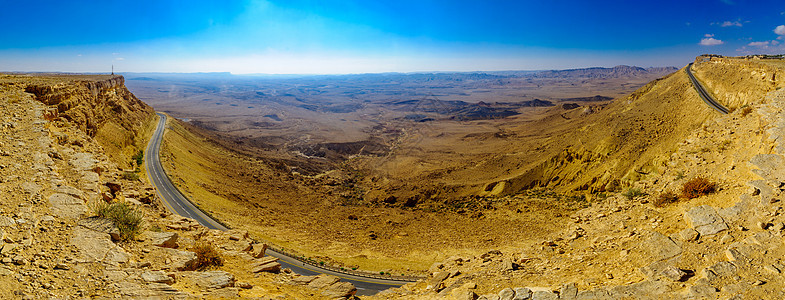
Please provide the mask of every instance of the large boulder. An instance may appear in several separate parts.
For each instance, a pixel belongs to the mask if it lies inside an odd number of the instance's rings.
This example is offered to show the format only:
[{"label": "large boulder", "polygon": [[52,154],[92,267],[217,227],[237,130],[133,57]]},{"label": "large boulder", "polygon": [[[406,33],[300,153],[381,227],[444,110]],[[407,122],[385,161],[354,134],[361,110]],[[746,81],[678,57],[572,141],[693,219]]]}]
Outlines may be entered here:
[{"label": "large boulder", "polygon": [[727,225],[719,215],[714,208],[708,205],[703,205],[701,206],[695,207],[684,214],[684,218],[688,222],[689,226],[693,228],[700,233],[701,236],[713,235],[728,229]]},{"label": "large boulder", "polygon": [[264,272],[270,272],[275,273],[279,272],[281,268],[281,264],[278,262],[278,258],[268,256],[257,260],[251,267],[253,273]]},{"label": "large boulder", "polygon": [[120,237],[120,233],[117,227],[111,220],[103,218],[97,217],[91,217],[79,221],[78,224],[79,225],[92,230],[104,233],[109,234],[113,241],[119,241]]},{"label": "large boulder", "polygon": [[183,271],[188,269],[189,265],[193,263],[197,258],[195,253],[190,251],[184,251],[175,249],[159,247],[150,252],[150,257],[158,257],[158,260],[151,262],[155,268]]},{"label": "large boulder", "polygon": [[173,284],[175,279],[171,277],[166,275],[163,271],[145,271],[140,275],[141,279],[147,283],[160,283]]},{"label": "large boulder", "polygon": [[324,289],[334,284],[340,280],[338,277],[330,275],[322,274],[320,275],[316,275],[318,276],[307,285],[310,287],[316,289]]},{"label": "large boulder", "polygon": [[65,218],[76,219],[87,213],[88,209],[83,200],[77,198],[67,194],[59,193],[55,193],[49,197],[50,208],[54,214],[60,217]]},{"label": "large boulder", "polygon": [[355,295],[357,291],[356,287],[352,283],[346,282],[336,282],[325,289],[322,294],[331,298],[341,298],[350,297]]},{"label": "large boulder", "polygon": [[96,231],[86,228],[80,226],[75,228],[71,240],[71,245],[75,246],[78,250],[77,255],[78,255],[77,262],[89,263],[98,262],[114,265],[128,262],[130,255],[123,249],[112,242],[109,234]]},{"label": "large boulder", "polygon": [[152,245],[160,247],[171,248],[177,248],[178,233],[172,232],[159,232],[147,231],[142,234],[144,238],[151,241]]},{"label": "large boulder", "polygon": [[204,289],[211,290],[234,286],[235,278],[233,274],[223,271],[207,271],[205,272],[194,272],[194,283],[198,286]]}]

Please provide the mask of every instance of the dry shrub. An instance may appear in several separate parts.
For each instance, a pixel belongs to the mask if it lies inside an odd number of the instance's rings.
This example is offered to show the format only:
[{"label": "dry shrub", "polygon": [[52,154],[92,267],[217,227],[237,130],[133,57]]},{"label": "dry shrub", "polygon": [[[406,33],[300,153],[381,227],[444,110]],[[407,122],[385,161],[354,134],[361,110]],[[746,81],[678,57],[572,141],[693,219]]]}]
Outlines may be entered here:
[{"label": "dry shrub", "polygon": [[118,229],[120,233],[120,239],[124,241],[133,240],[141,230],[141,225],[143,218],[143,213],[138,209],[124,202],[115,202],[111,203],[99,202],[92,208],[99,217],[111,220]]},{"label": "dry shrub", "polygon": [[752,112],[752,107],[749,106],[745,106],[742,111],[741,114],[742,117],[744,117],[750,113]]},{"label": "dry shrub", "polygon": [[208,269],[212,267],[223,266],[223,259],[216,249],[210,244],[202,242],[197,242],[190,250],[196,254],[197,258],[185,267],[189,270],[193,270],[202,271]]},{"label": "dry shrub", "polygon": [[682,189],[682,198],[692,199],[715,192],[716,184],[703,177],[697,177],[692,179],[685,183]]},{"label": "dry shrub", "polygon": [[635,198],[646,195],[638,188],[631,188],[626,191],[627,192],[621,193],[630,200],[632,200]]},{"label": "dry shrub", "polygon": [[662,207],[669,204],[677,202],[679,198],[675,193],[668,191],[669,192],[662,193],[656,198],[653,201],[654,206],[657,207]]}]

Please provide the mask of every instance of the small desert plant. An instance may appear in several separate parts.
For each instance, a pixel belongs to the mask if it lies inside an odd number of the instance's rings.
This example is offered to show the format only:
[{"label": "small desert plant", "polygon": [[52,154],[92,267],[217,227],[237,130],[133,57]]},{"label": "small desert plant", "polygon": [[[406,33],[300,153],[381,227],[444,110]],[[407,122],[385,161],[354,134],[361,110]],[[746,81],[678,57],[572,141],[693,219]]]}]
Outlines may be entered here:
[{"label": "small desert plant", "polygon": [[727,150],[729,146],[730,146],[732,142],[729,140],[724,140],[721,144],[718,149],[722,151],[723,151]]},{"label": "small desert plant", "polygon": [[631,200],[637,197],[643,196],[644,194],[640,189],[636,188],[629,188],[627,191],[622,194],[630,200]]},{"label": "small desert plant", "polygon": [[655,207],[662,207],[668,204],[674,203],[678,201],[678,196],[674,193],[669,191],[667,192],[662,193],[655,199],[654,199],[653,203]]},{"label": "small desert plant", "polygon": [[139,179],[139,174],[134,172],[129,172],[127,171],[122,173],[122,178],[126,180],[133,181],[138,181]]},{"label": "small desert plant", "polygon": [[742,117],[744,117],[753,111],[752,107],[744,105],[746,106],[744,107],[743,108],[741,114]]},{"label": "small desert plant", "polygon": [[705,195],[715,192],[716,184],[703,177],[697,177],[690,180],[683,185],[681,197],[691,199]]},{"label": "small desert plant", "polygon": [[143,217],[143,213],[139,210],[123,202],[114,202],[112,203],[100,202],[94,206],[94,212],[100,217],[111,220],[118,229],[120,233],[120,239],[124,241],[132,240],[141,231],[141,224]]},{"label": "small desert plant", "polygon": [[212,267],[219,266],[223,266],[223,259],[216,249],[210,244],[202,242],[195,243],[191,249],[196,255],[196,259],[190,262],[186,267],[188,270],[192,270],[203,271]]},{"label": "small desert plant", "polygon": [[137,166],[141,166],[143,162],[143,156],[144,158],[143,151],[141,150],[131,158],[136,162],[136,163]]},{"label": "small desert plant", "polygon": [[676,174],[676,178],[674,179],[679,180],[680,180],[684,178],[685,178],[684,172],[682,171],[678,171]]}]

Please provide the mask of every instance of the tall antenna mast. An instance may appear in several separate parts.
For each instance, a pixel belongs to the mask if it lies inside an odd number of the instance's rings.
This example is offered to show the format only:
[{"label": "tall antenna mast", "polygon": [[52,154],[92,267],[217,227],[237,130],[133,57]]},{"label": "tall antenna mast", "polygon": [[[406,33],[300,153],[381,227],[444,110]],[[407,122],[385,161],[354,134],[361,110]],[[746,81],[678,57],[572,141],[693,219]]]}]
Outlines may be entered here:
[{"label": "tall antenna mast", "polygon": [[112,65],[112,71],[111,75],[114,75],[113,68],[113,63]]}]

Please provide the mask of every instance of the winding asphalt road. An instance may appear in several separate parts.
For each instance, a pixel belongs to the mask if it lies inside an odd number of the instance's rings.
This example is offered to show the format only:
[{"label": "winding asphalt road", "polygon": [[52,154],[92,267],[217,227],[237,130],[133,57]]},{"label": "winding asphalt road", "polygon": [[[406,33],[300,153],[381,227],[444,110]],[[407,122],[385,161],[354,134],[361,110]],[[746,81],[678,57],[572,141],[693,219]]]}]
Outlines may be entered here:
[{"label": "winding asphalt road", "polygon": [[[164,171],[159,158],[161,144],[166,125],[166,115],[159,113],[155,113],[160,117],[158,125],[147,147],[144,157],[149,180],[156,188],[157,192],[166,208],[173,213],[196,220],[202,225],[211,229],[226,230],[229,229],[205,214],[182,194],[173,184]],[[408,282],[363,277],[340,273],[305,264],[293,258],[268,248],[266,254],[278,258],[283,268],[289,268],[296,273],[303,275],[329,274],[339,277],[345,281],[353,283],[358,290],[357,295],[372,295],[380,291],[393,287],[398,287]]]},{"label": "winding asphalt road", "polygon": [[691,67],[693,66],[693,63],[690,63],[685,70],[692,83],[699,95],[705,103],[715,110],[723,114],[728,114],[729,110],[714,99],[705,89],[702,85],[695,77],[691,71]]}]

